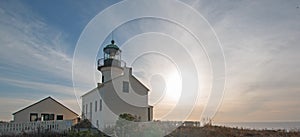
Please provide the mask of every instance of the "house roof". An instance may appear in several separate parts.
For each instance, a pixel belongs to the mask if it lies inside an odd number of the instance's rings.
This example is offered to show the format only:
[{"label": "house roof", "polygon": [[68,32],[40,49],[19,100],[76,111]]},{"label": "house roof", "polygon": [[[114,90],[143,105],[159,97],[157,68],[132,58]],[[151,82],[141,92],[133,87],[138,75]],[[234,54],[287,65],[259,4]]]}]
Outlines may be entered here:
[{"label": "house roof", "polygon": [[148,90],[146,91],[150,91],[148,87],[147,87],[139,80],[134,76],[132,74],[132,78],[133,78],[137,81],[146,89]]},{"label": "house roof", "polygon": [[[112,79],[102,83],[97,87],[82,95],[81,97],[82,97],[90,93],[96,89],[99,88],[103,87],[105,84],[112,82],[112,81],[121,77],[124,77],[124,75],[119,75],[121,76],[118,76]],[[134,79],[140,84],[148,91],[149,91],[149,88],[148,88],[140,81],[134,76],[132,75],[129,76],[132,77]]]},{"label": "house roof", "polygon": [[15,114],[20,112],[31,107],[44,101],[48,99],[50,99],[57,103],[71,112],[78,116],[78,114],[73,111],[61,103],[57,101],[50,96],[48,97],[43,99],[39,101],[24,108],[12,114],[12,115],[16,115]]}]

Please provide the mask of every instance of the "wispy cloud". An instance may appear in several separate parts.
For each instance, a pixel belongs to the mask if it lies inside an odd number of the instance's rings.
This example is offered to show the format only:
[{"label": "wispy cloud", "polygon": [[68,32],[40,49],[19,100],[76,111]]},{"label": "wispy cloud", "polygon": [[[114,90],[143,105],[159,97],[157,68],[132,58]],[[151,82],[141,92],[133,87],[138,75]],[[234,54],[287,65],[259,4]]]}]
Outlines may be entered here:
[{"label": "wispy cloud", "polygon": [[12,79],[4,78],[0,78],[1,83],[7,83],[7,84],[23,88],[39,90],[46,93],[49,92],[53,94],[53,95],[58,94],[63,95],[67,95],[69,96],[74,95],[73,88],[72,86],[69,86],[57,84],[53,84],[42,82],[38,82],[23,80]]},{"label": "wispy cloud", "polygon": [[0,54],[1,58],[0,63],[4,66],[9,65],[18,66],[19,69],[31,69],[35,70],[42,71],[47,75],[55,75],[61,77],[65,79],[69,79],[71,75],[70,71],[72,59],[70,55],[67,55],[63,49],[65,47],[69,47],[68,43],[64,39],[64,33],[45,23],[42,18],[40,18],[30,11],[21,5],[17,3],[13,6],[19,7],[24,10],[18,10],[14,11],[1,7],[1,13],[0,26],[1,30],[0,35],[1,49]]},{"label": "wispy cloud", "polygon": [[[226,59],[228,67],[228,74],[226,95],[220,113],[216,119],[243,121],[259,119],[260,120],[274,120],[278,119],[282,120],[287,119],[286,115],[289,113],[294,119],[300,119],[297,115],[299,115],[300,110],[295,111],[291,111],[287,109],[285,113],[279,114],[273,117],[264,117],[272,113],[264,110],[271,107],[275,110],[282,111],[282,106],[289,107],[299,103],[295,97],[299,97],[300,94],[296,92],[299,87],[300,80],[297,77],[300,73],[299,69],[300,63],[295,61],[300,59],[298,42],[297,38],[300,34],[300,28],[297,22],[300,22],[299,10],[294,6],[298,4],[295,0],[284,4],[280,1],[243,1],[233,7],[229,10],[221,14],[213,13],[215,16],[207,14],[208,17],[216,17],[211,20],[218,35],[221,40],[224,47]],[[281,102],[283,105],[276,105],[276,102]],[[220,10],[216,8],[217,12]]]},{"label": "wispy cloud", "polygon": [[[64,96],[63,100],[67,98],[72,98],[73,102],[77,102],[73,90],[71,81],[72,81],[71,65],[72,61],[72,55],[68,54],[67,49],[71,46],[66,39],[68,34],[61,30],[60,30],[44,21],[44,19],[36,14],[23,4],[21,2],[13,1],[9,2],[3,1],[0,7],[0,45],[1,43],[0,58],[1,70],[0,74],[1,78],[0,80],[1,84],[8,86],[1,87],[1,94],[10,94],[3,92],[8,91],[9,86],[29,89],[38,90],[45,93],[45,95]],[[20,106],[21,104],[24,105],[24,101],[18,96],[10,100],[19,103],[17,106],[7,102],[3,103],[11,107],[1,114],[1,119],[7,119],[7,113],[11,113],[10,110]],[[19,91],[15,90],[19,94],[27,94]],[[78,108],[74,107],[78,112]],[[79,105],[75,103],[75,106]]]}]

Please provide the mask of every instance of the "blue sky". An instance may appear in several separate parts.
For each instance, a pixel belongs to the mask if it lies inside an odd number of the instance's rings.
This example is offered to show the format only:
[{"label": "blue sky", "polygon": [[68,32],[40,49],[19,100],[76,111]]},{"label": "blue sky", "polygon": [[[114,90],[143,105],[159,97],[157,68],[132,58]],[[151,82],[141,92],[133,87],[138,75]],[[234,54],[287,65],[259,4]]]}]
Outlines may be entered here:
[{"label": "blue sky", "polygon": [[[213,27],[223,47],[227,69],[226,87],[223,102],[214,119],[218,121],[273,121],[300,120],[299,100],[300,96],[299,63],[300,56],[298,52],[300,47],[298,41],[300,34],[300,17],[299,0],[284,1],[278,0],[250,1],[232,1],[222,0],[218,1],[204,0],[184,0],[184,2],[202,14]],[[16,111],[47,96],[52,96],[79,113],[79,108],[73,91],[72,78],[72,68],[73,54],[80,35],[86,26],[97,14],[118,1],[108,0],[91,0],[87,1],[55,0],[42,1],[38,0],[1,0],[0,5],[0,42],[1,46],[0,55],[0,120],[11,120],[11,114]],[[178,27],[173,32],[166,26],[173,26],[167,23],[154,20],[153,28],[146,27],[150,21],[146,19],[126,24],[116,29],[114,38],[122,45],[124,58],[128,60],[142,49],[138,47],[130,49],[128,39],[142,32],[147,32],[160,29],[171,33],[179,37],[178,32],[183,35]],[[144,59],[142,64],[135,64],[135,75],[148,85],[152,85],[146,81],[145,66],[152,67],[151,71],[165,71],[148,64],[155,64],[158,59],[154,60]],[[152,45],[151,40],[161,40],[154,34],[152,39],[146,39],[151,44],[146,44],[144,37],[135,38],[137,44],[143,44],[141,40],[145,43],[143,48],[159,48]],[[195,119],[201,112],[201,102],[201,100],[191,115],[191,119]],[[165,37],[164,46],[173,42],[169,38]],[[160,113],[164,112],[162,102]],[[93,88],[94,83],[90,83],[89,88]],[[203,76],[209,71],[204,69]],[[168,5],[160,5],[171,9]],[[190,37],[182,37],[182,41]],[[119,15],[111,15],[117,18]],[[172,51],[173,55],[178,51]]]},{"label": "blue sky", "polygon": [[76,43],[82,31],[87,23],[100,11],[113,2],[111,1],[91,1],[84,3],[73,1],[1,1],[1,43],[3,44],[1,52],[1,81],[0,83],[2,103],[1,108],[1,119],[7,120],[11,120],[11,113],[20,109],[38,100],[50,95],[60,100],[67,100],[63,102],[78,111],[79,109],[73,92],[71,68],[72,58]]}]

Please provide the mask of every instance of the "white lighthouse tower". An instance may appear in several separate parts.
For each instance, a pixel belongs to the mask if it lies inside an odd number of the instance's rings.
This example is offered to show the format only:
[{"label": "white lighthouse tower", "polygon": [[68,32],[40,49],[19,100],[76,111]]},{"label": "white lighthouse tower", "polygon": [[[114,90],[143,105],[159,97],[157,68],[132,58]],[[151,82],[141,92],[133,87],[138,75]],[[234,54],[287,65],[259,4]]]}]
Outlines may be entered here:
[{"label": "white lighthouse tower", "polygon": [[102,75],[102,83],[106,82],[114,78],[123,74],[123,69],[125,66],[125,61],[124,63],[121,59],[121,51],[117,45],[115,45],[114,39],[113,41],[112,39],[111,44],[107,45],[103,50],[104,56],[104,58],[98,60],[98,70],[101,71]]},{"label": "white lighthouse tower", "polygon": [[99,83],[97,87],[83,95],[82,96],[82,117],[89,120],[93,125],[103,131],[107,126],[113,126],[116,122],[120,114],[128,113],[133,115],[137,117],[142,122],[148,121],[152,121],[153,113],[153,107],[148,104],[148,95],[149,89],[140,81],[136,77],[132,75],[132,68],[126,66],[125,62],[121,60],[121,51],[114,41],[113,39],[110,44],[103,48],[104,57],[98,60],[98,69],[102,74],[102,83]]}]

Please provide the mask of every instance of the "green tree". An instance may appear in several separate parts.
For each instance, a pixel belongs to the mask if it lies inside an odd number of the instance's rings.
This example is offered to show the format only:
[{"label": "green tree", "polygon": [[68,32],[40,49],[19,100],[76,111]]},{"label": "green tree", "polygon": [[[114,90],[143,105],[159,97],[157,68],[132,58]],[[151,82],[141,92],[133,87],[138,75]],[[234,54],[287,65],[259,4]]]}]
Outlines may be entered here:
[{"label": "green tree", "polygon": [[124,120],[137,122],[140,120],[136,117],[138,116],[133,116],[133,115],[128,113],[124,113],[119,115],[119,120],[122,119]]}]

